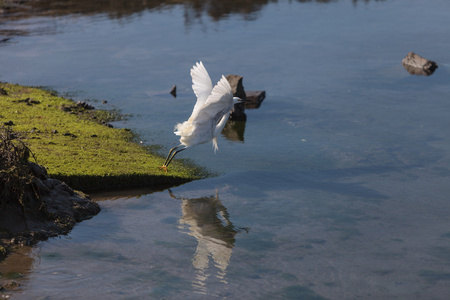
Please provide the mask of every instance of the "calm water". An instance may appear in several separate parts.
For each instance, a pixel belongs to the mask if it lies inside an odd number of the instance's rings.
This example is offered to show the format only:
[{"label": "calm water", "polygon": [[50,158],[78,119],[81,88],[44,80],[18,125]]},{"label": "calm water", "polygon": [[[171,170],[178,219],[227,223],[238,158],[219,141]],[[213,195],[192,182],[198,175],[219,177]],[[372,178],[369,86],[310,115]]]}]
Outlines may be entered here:
[{"label": "calm water", "polygon": [[[188,117],[194,103],[189,69],[197,61],[202,60],[215,83],[223,73],[244,75],[245,90],[266,90],[267,96],[259,109],[246,110],[247,122],[230,124],[225,135],[219,139],[220,152],[214,154],[209,143],[178,154],[223,175],[190,183],[168,190],[153,192],[146,190],[112,192],[96,196],[103,210],[99,215],[81,223],[67,236],[40,243],[34,249],[26,249],[0,264],[2,274],[22,274],[20,291],[11,295],[18,299],[160,298],[173,299],[222,298],[237,299],[447,299],[450,295],[450,38],[450,2],[443,0],[354,1],[341,0],[259,3],[241,10],[239,5],[220,11],[210,3],[196,9],[188,3],[110,12],[110,7],[79,14],[68,12],[0,22],[0,33],[14,33],[10,41],[0,43],[0,80],[48,87],[77,99],[90,99],[97,107],[118,108],[131,117],[114,125],[134,129],[146,144],[160,144],[167,148],[179,144],[172,127]],[[401,60],[411,50],[438,63],[439,67],[432,76],[412,76],[402,67]],[[176,83],[179,97],[173,98],[168,92]],[[109,100],[106,106],[97,100]]]}]

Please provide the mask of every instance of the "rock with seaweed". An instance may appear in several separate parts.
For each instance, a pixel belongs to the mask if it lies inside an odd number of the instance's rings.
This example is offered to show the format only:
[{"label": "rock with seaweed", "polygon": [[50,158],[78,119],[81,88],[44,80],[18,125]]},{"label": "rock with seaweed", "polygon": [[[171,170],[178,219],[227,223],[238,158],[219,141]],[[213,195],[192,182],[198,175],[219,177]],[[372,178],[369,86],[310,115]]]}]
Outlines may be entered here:
[{"label": "rock with seaweed", "polygon": [[32,244],[50,237],[68,233],[76,223],[97,214],[100,210],[99,205],[91,200],[88,196],[71,188],[61,181],[48,177],[45,168],[29,160],[33,155],[30,150],[11,129],[3,127],[0,131],[0,245],[4,257],[7,253],[6,249],[12,244]]}]

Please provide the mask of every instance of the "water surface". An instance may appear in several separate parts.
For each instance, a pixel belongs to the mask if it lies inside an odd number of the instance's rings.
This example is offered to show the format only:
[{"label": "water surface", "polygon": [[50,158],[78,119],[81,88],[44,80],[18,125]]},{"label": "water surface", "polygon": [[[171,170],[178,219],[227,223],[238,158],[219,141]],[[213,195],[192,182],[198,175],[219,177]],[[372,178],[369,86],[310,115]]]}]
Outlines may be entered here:
[{"label": "water surface", "polygon": [[[29,254],[33,261],[26,271],[15,298],[152,298],[309,299],[447,299],[450,292],[450,169],[449,113],[450,109],[449,4],[445,0],[357,1],[254,2],[250,9],[225,8],[221,10],[208,2],[196,8],[189,2],[136,9],[87,9],[83,13],[63,12],[4,22],[0,26],[18,34],[0,45],[0,80],[48,87],[77,99],[89,99],[95,106],[120,109],[131,117],[113,125],[131,128],[140,134],[143,144],[162,144],[167,149],[179,143],[172,127],[189,117],[194,101],[189,70],[196,61],[203,61],[214,83],[224,74],[242,74],[246,90],[266,90],[267,96],[259,109],[246,110],[246,123],[230,123],[226,134],[219,139],[219,152],[214,154],[209,143],[178,154],[222,174],[217,177],[194,182],[164,191],[111,192],[97,197],[103,211],[97,216],[81,223],[67,236],[40,243]],[[401,60],[411,50],[438,63],[439,67],[432,76],[412,76],[402,67]],[[175,83],[178,89],[177,99],[168,93]],[[98,100],[109,100],[104,107]]]}]

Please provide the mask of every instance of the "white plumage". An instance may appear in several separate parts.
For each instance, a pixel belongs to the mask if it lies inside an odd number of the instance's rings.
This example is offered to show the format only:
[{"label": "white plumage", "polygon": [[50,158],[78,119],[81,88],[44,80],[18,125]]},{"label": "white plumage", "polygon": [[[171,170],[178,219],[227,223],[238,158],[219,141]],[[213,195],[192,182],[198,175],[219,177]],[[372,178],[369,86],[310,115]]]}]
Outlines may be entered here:
[{"label": "white plumage", "polygon": [[234,98],[232,91],[227,79],[223,76],[213,88],[211,79],[202,62],[197,62],[192,68],[190,73],[192,78],[192,87],[194,92],[197,97],[197,101],[191,115],[188,120],[175,126],[175,134],[180,136],[180,145],[171,149],[164,164],[159,168],[167,171],[167,167],[177,153],[193,146],[211,141],[213,142],[214,150],[218,150],[217,141],[217,137],[221,132],[227,121],[234,104],[234,100],[241,100],[238,98]]}]

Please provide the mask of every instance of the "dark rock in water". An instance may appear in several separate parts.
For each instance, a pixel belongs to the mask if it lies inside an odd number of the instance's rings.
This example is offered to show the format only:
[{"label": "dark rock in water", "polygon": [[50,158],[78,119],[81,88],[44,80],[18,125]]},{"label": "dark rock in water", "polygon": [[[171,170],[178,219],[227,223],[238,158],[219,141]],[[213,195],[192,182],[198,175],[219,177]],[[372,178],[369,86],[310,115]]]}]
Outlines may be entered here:
[{"label": "dark rock in water", "polygon": [[407,71],[411,74],[416,75],[421,75],[428,76],[432,74],[438,67],[436,63],[420,56],[420,55],[416,54],[410,51],[402,61],[402,64]]},{"label": "dark rock in water", "polygon": [[248,109],[254,109],[259,108],[262,102],[265,98],[265,91],[248,91],[246,92],[246,96],[245,107]]},{"label": "dark rock in water", "polygon": [[243,102],[238,102],[240,103],[235,103],[232,111],[229,118],[230,120],[239,121],[246,121],[245,106]]},{"label": "dark rock in water", "polygon": [[243,77],[239,75],[227,75],[226,78],[228,81],[230,85],[233,92],[233,96],[241,98],[243,100],[247,99],[246,98],[246,94],[243,85]]},{"label": "dark rock in water", "polygon": [[172,89],[171,89],[170,93],[175,99],[177,95],[176,92],[176,85],[173,85]]}]

